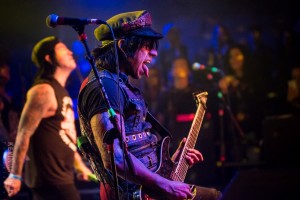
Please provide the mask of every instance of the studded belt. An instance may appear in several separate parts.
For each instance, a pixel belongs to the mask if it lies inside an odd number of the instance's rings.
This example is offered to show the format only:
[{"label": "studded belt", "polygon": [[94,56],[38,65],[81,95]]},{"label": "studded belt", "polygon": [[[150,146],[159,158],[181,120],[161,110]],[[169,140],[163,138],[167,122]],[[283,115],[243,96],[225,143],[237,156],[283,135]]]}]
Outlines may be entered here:
[{"label": "studded belt", "polygon": [[151,134],[148,130],[147,132],[145,131],[143,132],[142,132],[135,134],[129,135],[125,137],[126,142],[135,141],[140,140],[151,135]]}]

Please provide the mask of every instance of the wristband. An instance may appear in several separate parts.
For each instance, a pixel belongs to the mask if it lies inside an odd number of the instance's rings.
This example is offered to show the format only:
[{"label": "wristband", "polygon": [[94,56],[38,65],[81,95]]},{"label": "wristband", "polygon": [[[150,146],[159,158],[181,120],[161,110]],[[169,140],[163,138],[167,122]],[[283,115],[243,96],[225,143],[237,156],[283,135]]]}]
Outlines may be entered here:
[{"label": "wristband", "polygon": [[10,173],[8,177],[9,178],[16,179],[22,181],[22,177],[14,174]]}]

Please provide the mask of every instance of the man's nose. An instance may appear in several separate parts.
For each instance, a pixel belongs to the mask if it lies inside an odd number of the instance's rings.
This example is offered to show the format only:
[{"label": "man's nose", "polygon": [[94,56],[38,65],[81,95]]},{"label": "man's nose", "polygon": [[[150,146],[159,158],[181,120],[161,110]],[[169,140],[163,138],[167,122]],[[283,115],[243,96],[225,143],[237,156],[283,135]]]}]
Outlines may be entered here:
[{"label": "man's nose", "polygon": [[151,49],[149,53],[149,55],[153,56],[151,57],[156,57],[158,54],[157,50],[155,49]]}]

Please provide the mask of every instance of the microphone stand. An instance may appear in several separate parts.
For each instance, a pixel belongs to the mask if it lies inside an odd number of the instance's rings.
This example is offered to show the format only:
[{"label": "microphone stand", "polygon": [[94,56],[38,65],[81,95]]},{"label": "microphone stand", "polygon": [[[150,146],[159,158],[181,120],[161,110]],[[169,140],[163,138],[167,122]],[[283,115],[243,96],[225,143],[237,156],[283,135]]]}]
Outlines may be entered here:
[{"label": "microphone stand", "polygon": [[[224,105],[226,109],[227,110],[231,120],[233,124],[237,130],[240,136],[243,137],[245,136],[244,132],[238,123],[232,112],[231,108],[224,98],[225,97],[221,98]],[[222,95],[223,97],[223,92]],[[219,92],[221,92],[220,90]]]},{"label": "microphone stand", "polygon": [[[224,112],[224,108],[225,108],[229,116],[232,123],[241,137],[243,138],[245,134],[244,133],[242,129],[238,123],[232,112],[231,108],[227,102],[224,97],[224,95],[219,89],[218,92],[220,94],[221,98],[220,98],[221,100],[219,112],[220,122],[220,162],[222,169],[222,182],[224,182],[225,173],[224,164],[226,161],[226,148],[224,130],[224,116],[223,118]],[[236,141],[234,138],[234,146]]]},{"label": "microphone stand", "polygon": [[[224,95],[219,88],[219,86],[213,81],[211,81],[214,87],[219,89],[217,89],[218,98],[221,100],[219,104],[219,108],[218,113],[220,121],[220,156],[219,158],[220,166],[223,168],[223,165],[226,160],[226,147],[225,143],[224,126],[224,108],[226,109],[229,115],[231,121],[238,132],[241,138],[245,136],[244,132],[238,123],[232,112],[230,105],[227,102],[224,97]],[[214,75],[210,74],[211,76],[210,80],[213,80],[213,76]],[[223,170],[222,171],[222,177],[224,177],[224,170]],[[219,74],[223,77],[224,76],[223,72],[222,74]]]},{"label": "microphone stand", "polygon": [[[100,90],[101,95],[104,100],[105,103],[108,110],[107,110],[110,116],[110,120],[115,128],[109,130],[104,136],[103,142],[107,144],[107,149],[110,156],[111,166],[114,181],[114,185],[115,195],[116,200],[119,200],[118,179],[115,161],[114,150],[114,145],[113,147],[114,139],[118,138],[122,147],[123,151],[125,154],[126,159],[128,163],[129,168],[133,172],[134,172],[132,160],[130,158],[128,154],[126,143],[124,142],[120,125],[119,125],[117,116],[114,110],[112,109],[106,93],[101,80],[99,77],[97,70],[94,63],[94,60],[91,54],[86,41],[87,41],[87,36],[84,32],[84,26],[82,25],[75,25],[77,26],[72,26],[78,34],[80,40],[83,44],[86,50],[87,54],[87,59],[90,63],[92,67],[92,69],[101,89]],[[107,24],[105,25],[108,25],[112,33],[113,33],[113,31],[110,26]],[[118,57],[115,58],[118,60]]]}]

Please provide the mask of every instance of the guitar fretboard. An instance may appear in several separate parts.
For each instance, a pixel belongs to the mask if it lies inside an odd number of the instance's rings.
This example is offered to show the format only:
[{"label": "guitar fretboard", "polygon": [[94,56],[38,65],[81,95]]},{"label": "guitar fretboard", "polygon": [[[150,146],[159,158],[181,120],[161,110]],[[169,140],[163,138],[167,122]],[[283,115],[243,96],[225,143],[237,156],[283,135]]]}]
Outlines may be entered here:
[{"label": "guitar fretboard", "polygon": [[198,104],[198,107],[189,133],[184,147],[177,165],[171,176],[171,180],[179,181],[183,182],[186,176],[187,172],[189,168],[189,164],[187,162],[185,158],[187,151],[187,149],[194,148],[196,143],[204,117],[206,108],[207,92],[201,92],[203,93],[195,94],[195,97]]}]

